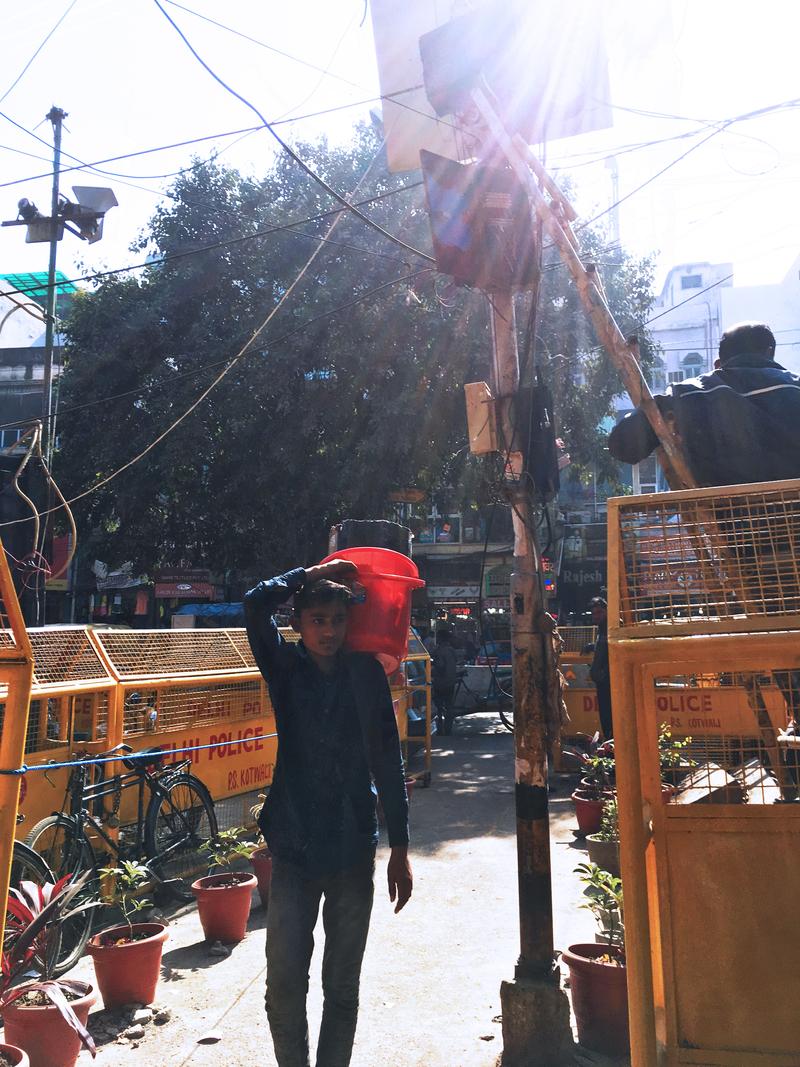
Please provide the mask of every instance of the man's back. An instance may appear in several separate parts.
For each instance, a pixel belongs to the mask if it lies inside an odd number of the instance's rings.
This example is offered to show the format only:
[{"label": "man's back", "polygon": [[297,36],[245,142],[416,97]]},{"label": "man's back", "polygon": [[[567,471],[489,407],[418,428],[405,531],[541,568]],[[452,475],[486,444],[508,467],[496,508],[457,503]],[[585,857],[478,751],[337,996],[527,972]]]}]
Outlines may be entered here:
[{"label": "man's back", "polygon": [[[746,354],[733,357],[713,373],[675,384],[657,401],[663,413],[674,418],[675,428],[686,451],[691,469],[699,485],[729,485],[800,477],[800,378],[771,360],[756,359]],[[609,451],[619,460],[630,463],[639,462],[652,452],[658,442],[643,414],[636,412],[621,421],[609,436]]]}]

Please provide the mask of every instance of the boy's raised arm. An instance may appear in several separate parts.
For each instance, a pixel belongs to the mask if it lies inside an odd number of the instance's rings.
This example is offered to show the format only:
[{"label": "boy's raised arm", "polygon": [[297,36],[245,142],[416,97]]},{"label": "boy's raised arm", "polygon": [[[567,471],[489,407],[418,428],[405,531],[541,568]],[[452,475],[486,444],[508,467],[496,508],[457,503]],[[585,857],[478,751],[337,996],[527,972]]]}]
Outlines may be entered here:
[{"label": "boy's raised arm", "polygon": [[244,610],[247,634],[258,667],[264,674],[268,674],[283,642],[274,618],[274,612],[307,582],[306,571],[302,568],[296,568],[284,574],[260,582],[244,596]]}]

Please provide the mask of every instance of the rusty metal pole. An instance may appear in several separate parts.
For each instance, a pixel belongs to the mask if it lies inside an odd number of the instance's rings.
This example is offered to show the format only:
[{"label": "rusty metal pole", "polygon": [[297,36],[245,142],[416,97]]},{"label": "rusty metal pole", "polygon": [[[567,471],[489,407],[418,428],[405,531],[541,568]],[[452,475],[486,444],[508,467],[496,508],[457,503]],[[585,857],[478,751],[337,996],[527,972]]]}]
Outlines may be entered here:
[{"label": "rusty metal pole", "polygon": [[513,981],[504,981],[501,987],[503,1027],[503,1067],[555,1067],[569,1056],[573,1047],[567,995],[560,989],[559,972],[554,960],[548,798],[546,676],[544,601],[529,479],[524,476],[523,438],[514,428],[514,401],[519,388],[519,365],[512,293],[490,294],[497,424],[506,467],[506,482],[514,523],[514,564],[510,597],[514,703],[515,777],[520,933],[520,952]]}]

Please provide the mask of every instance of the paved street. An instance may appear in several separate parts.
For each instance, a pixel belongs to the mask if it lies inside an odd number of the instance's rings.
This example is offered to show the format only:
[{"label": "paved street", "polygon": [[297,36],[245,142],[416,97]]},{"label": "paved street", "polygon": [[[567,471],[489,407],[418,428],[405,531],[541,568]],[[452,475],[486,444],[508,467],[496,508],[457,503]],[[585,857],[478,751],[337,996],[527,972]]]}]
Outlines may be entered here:
[{"label": "paved street", "polygon": [[[454,736],[435,741],[432,786],[415,791],[411,810],[415,891],[411,902],[399,916],[394,915],[384,888],[386,854],[381,850],[373,922],[362,977],[362,1003],[352,1067],[494,1067],[501,1049],[499,986],[502,979],[512,977],[518,946],[511,736],[491,715],[477,715],[457,721]],[[248,937],[225,958],[210,956],[193,908],[172,922],[157,1003],[172,1013],[164,1026],[147,1025],[138,1047],[105,1038],[96,1062],[104,1067],[161,1064],[171,1067],[275,1067],[263,1005],[265,917],[261,907],[253,907]],[[571,871],[586,853],[574,845],[569,782],[561,780],[552,799],[556,946],[594,938],[593,919],[579,907],[581,889]],[[320,1017],[319,959],[314,960],[309,1004],[312,1042]],[[210,1031],[219,1031],[221,1040],[204,1046],[196,1042]],[[84,959],[74,976],[90,978],[91,963]],[[92,1017],[94,1030],[107,1014],[97,1010]],[[80,1067],[92,1062],[88,1053],[81,1054]]]}]

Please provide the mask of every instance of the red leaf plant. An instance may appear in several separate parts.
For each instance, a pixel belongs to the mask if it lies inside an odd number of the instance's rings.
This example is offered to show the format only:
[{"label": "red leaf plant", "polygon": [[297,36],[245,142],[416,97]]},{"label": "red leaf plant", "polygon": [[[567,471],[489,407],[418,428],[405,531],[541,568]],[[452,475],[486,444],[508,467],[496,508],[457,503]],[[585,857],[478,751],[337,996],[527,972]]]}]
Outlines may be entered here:
[{"label": "red leaf plant", "polygon": [[[22,881],[18,889],[10,887],[0,974],[0,1010],[30,993],[39,993],[57,1007],[62,1017],[79,1035],[82,1043],[95,1057],[96,1051],[93,1039],[73,1010],[66,994],[80,997],[85,993],[82,984],[68,979],[53,979],[52,974],[58,957],[61,925],[78,913],[99,905],[99,901],[85,901],[71,908],[73,901],[93,875],[90,870],[76,879],[71,875],[64,876],[54,884],[38,885],[30,881]],[[39,976],[37,980],[17,984],[20,980],[33,974]]]}]

